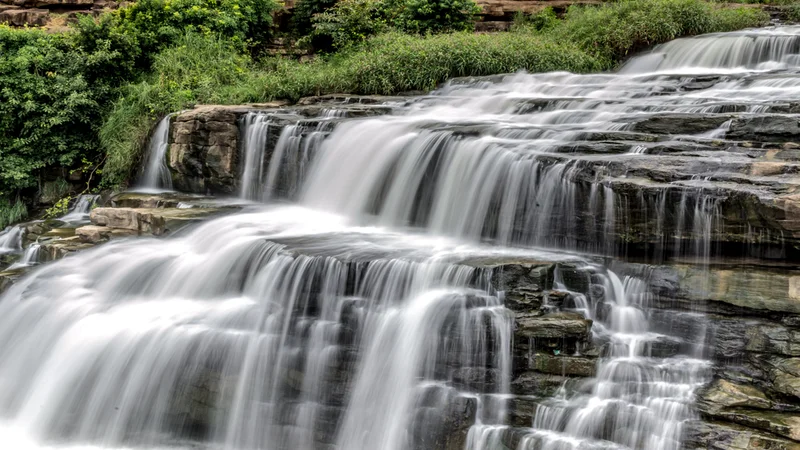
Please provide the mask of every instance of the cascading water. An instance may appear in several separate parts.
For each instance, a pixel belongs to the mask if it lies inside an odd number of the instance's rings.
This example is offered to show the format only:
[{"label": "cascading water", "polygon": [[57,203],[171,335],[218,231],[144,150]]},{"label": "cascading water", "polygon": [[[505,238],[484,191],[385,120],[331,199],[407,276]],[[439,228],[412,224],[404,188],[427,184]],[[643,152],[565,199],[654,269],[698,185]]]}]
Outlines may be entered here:
[{"label": "cascading water", "polygon": [[167,115],[158,123],[150,139],[143,175],[137,186],[137,190],[153,192],[168,191],[173,189],[172,178],[166,159],[169,146],[169,139],[170,123],[172,115]]},{"label": "cascading water", "polygon": [[[599,299],[591,298],[588,310],[595,323],[596,340],[604,342],[607,349],[599,365],[596,378],[589,394],[568,395],[563,393],[541,402],[537,408],[531,432],[521,437],[517,450],[611,449],[626,448],[639,449],[676,450],[681,448],[684,422],[694,417],[691,407],[694,391],[710,380],[711,368],[709,363],[692,355],[666,357],[658,354],[663,348],[682,341],[703,343],[704,335],[675,337],[650,332],[647,315],[649,293],[643,279],[636,277],[626,277],[622,280],[612,272],[597,275],[603,288]],[[502,426],[483,429],[475,427],[473,440],[492,438],[493,434],[505,431]],[[594,311],[602,313],[606,317],[595,317]],[[477,445],[473,448],[485,448]]]},{"label": "cascading water", "polygon": [[77,225],[84,224],[89,222],[89,215],[92,209],[95,205],[100,196],[91,194],[82,194],[75,199],[67,214],[59,218],[59,220],[71,225]]},{"label": "cascading water", "polygon": [[9,227],[0,233],[0,254],[15,253],[21,251],[22,247],[22,237],[23,231],[21,227],[17,226]]},{"label": "cascading water", "polygon": [[[168,448],[396,450],[482,449],[679,449],[695,389],[707,381],[710,368],[701,351],[703,336],[674,336],[652,332],[648,273],[620,269],[621,276],[591,258],[563,252],[567,249],[613,254],[625,243],[624,226],[631,214],[649,215],[647,234],[660,253],[691,254],[707,260],[715,252],[714,237],[725,224],[719,212],[719,151],[672,159],[701,167],[704,176],[693,178],[670,165],[660,183],[644,182],[636,172],[655,169],[668,147],[722,139],[728,117],[711,117],[708,129],[675,133],[659,133],[652,119],[690,114],[719,114],[732,108],[762,112],[800,99],[800,81],[793,58],[798,34],[795,28],[704,37],[689,44],[709,53],[702,61],[679,40],[627,64],[621,74],[518,74],[488,83],[454,82],[387,117],[356,119],[326,116],[316,120],[286,113],[251,114],[242,118],[241,196],[250,200],[292,200],[296,205],[266,205],[209,221],[170,239],[119,240],[36,269],[0,297],[0,434],[11,448]],[[595,350],[601,354],[595,378],[575,390],[565,384],[556,397],[539,399],[530,423],[509,426],[514,318],[502,290],[492,283],[498,269],[474,261],[515,261],[528,272],[536,262],[567,263],[585,277],[579,290],[556,269],[555,289],[570,293],[561,308],[592,319]],[[695,68],[713,76],[707,86],[677,73]],[[638,197],[626,194],[625,185],[648,184]],[[13,228],[0,235],[0,246],[10,242]],[[761,72],[778,61],[783,72]],[[748,155],[724,155],[737,163]],[[575,346],[576,356],[593,349]],[[671,135],[666,143],[650,136]]]},{"label": "cascading water", "polygon": [[[321,117],[311,120],[294,118],[297,122],[284,126],[291,116],[269,113],[249,113],[242,118],[242,158],[244,162],[241,177],[240,197],[244,199],[264,201],[276,197],[293,197],[304,179],[308,168],[317,148],[333,128],[336,120],[345,117],[344,112],[339,110],[325,110]],[[274,140],[274,148],[269,144]]]},{"label": "cascading water", "polygon": [[39,262],[39,256],[41,248],[40,244],[34,243],[29,246],[24,252],[22,256],[19,261],[9,266],[10,270],[23,268],[28,267],[35,265]]}]

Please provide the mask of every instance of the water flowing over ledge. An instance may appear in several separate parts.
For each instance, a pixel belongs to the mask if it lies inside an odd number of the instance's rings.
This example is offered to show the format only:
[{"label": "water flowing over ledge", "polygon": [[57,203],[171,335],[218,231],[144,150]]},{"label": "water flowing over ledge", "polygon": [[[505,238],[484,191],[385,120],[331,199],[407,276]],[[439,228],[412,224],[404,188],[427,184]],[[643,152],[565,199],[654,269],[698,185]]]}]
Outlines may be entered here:
[{"label": "water flowing over ledge", "polygon": [[[119,239],[35,269],[0,296],[0,431],[17,449],[78,448],[485,450],[677,449],[712,442],[765,442],[780,449],[798,445],[797,412],[786,404],[794,395],[800,315],[792,272],[763,268],[771,260],[795,258],[800,88],[798,28],[782,28],[707,36],[672,42],[632,60],[617,74],[525,74],[453,81],[430,95],[378,104],[371,98],[289,108],[200,108],[163,120],[153,138],[146,173],[160,180],[147,185],[166,189],[165,167],[176,189],[236,196],[248,206],[162,238]],[[138,216],[135,233],[164,234],[166,228],[152,213],[165,200],[177,211],[200,207],[174,198],[117,197],[115,202],[148,203],[146,207],[121,206],[91,212],[93,231]],[[85,198],[71,212],[83,222],[95,198]],[[624,255],[664,265],[646,265],[611,259]],[[12,227],[0,239],[19,253]]]}]

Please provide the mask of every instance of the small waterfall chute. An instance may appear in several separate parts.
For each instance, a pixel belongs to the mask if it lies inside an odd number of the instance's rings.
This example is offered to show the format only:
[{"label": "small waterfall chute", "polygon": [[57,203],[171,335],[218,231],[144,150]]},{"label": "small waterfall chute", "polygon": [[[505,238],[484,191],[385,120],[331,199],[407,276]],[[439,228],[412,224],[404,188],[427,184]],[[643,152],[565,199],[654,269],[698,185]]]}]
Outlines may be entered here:
[{"label": "small waterfall chute", "polygon": [[166,159],[168,154],[170,125],[172,115],[168,115],[159,121],[149,141],[143,174],[137,186],[137,190],[142,191],[150,191],[154,192],[169,191],[173,188],[172,176]]},{"label": "small waterfall chute", "polygon": [[0,232],[0,254],[16,253],[22,251],[22,241],[23,229],[19,226],[11,226]]},{"label": "small waterfall chute", "polygon": [[79,225],[89,223],[89,215],[91,211],[95,206],[100,196],[93,194],[81,194],[76,197],[67,213],[57,219],[71,225]]}]

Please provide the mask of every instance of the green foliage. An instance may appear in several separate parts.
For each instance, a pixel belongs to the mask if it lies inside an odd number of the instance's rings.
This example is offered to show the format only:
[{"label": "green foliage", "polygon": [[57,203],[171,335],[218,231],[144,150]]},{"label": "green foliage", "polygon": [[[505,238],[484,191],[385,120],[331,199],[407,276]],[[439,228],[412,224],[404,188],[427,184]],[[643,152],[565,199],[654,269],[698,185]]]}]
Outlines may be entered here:
[{"label": "green foliage", "polygon": [[249,57],[236,52],[229,41],[221,38],[204,36],[196,33],[188,33],[179,38],[175,46],[164,51],[157,55],[153,64],[155,74],[140,82],[127,87],[100,131],[100,139],[107,154],[104,172],[104,183],[112,186],[126,181],[135,167],[141,160],[141,153],[150,131],[159,118],[171,112],[190,107],[197,103],[239,103],[247,100],[246,96],[232,91],[251,73]]},{"label": "green foliage", "polygon": [[559,20],[552,7],[545,7],[542,11],[529,15],[519,12],[515,13],[512,29],[516,31],[525,30],[540,31],[550,29],[558,25]]},{"label": "green foliage", "polygon": [[272,14],[279,6],[275,0],[138,0],[128,6],[106,15],[98,21],[86,17],[77,23],[77,42],[84,48],[104,47],[119,57],[115,64],[123,78],[130,79],[136,72],[149,70],[152,59],[161,49],[171,46],[187,32],[226,37],[235,46],[243,48],[248,47],[256,49],[270,41],[272,28]]},{"label": "green foliage", "polygon": [[71,46],[68,36],[48,34],[35,30],[14,30],[0,24],[0,91],[0,194],[7,196],[22,189],[34,187],[37,183],[39,170],[51,165],[70,166],[83,155],[96,156],[97,142],[95,128],[100,122],[99,108],[106,92],[102,86],[92,86],[87,79],[87,54]]},{"label": "green foliage", "polygon": [[4,229],[7,226],[25,219],[28,215],[27,206],[19,199],[18,199],[12,203],[6,199],[0,199],[0,230]]},{"label": "green foliage", "polygon": [[314,16],[325,12],[337,4],[337,0],[301,0],[292,11],[292,27],[294,32],[299,36],[307,35],[313,31],[313,23],[312,21]]},{"label": "green foliage", "polygon": [[728,9],[700,0],[621,0],[617,2],[605,4],[601,7],[590,7],[574,5],[569,8],[564,19],[553,26],[547,27],[540,32],[559,40],[571,40],[587,51],[604,60],[608,68],[630,53],[683,36],[762,25],[769,21],[765,12],[748,8]]},{"label": "green foliage", "polygon": [[784,13],[788,21],[793,22],[800,22],[800,3],[794,3],[789,5],[784,9]]},{"label": "green foliage", "polygon": [[362,42],[372,36],[388,30],[388,25],[382,16],[381,4],[379,0],[342,0],[328,11],[313,17],[314,29],[310,36],[315,48],[340,50],[354,43]]},{"label": "green foliage", "polygon": [[66,196],[56,201],[50,208],[46,209],[44,214],[44,218],[50,219],[62,216],[66,214],[69,210],[69,205],[73,198],[72,196]]},{"label": "green foliage", "polygon": [[533,72],[564,70],[576,72],[597,71],[600,67],[597,60],[570,43],[557,43],[556,41],[527,33],[504,33],[493,35],[465,33],[457,33],[419,37],[396,33],[388,33],[372,39],[360,49],[348,53],[331,63],[347,69],[348,76],[352,81],[353,91],[365,94],[389,94],[412,90],[430,90],[449,78],[465,76],[478,76],[527,70]]},{"label": "green foliage", "polygon": [[383,0],[383,8],[386,19],[392,26],[406,32],[423,34],[428,33],[438,33],[452,31],[465,31],[472,30],[474,23],[474,16],[480,12],[480,7],[472,0]]},{"label": "green foliage", "polygon": [[350,45],[363,42],[370,37],[392,29],[414,34],[425,34],[471,30],[474,25],[474,16],[481,11],[474,0],[341,0],[335,6],[313,18],[314,30],[311,34],[311,38],[316,48],[340,50]]},{"label": "green foliage", "polygon": [[720,32],[733,31],[751,27],[766,25],[769,21],[769,17],[767,13],[759,8],[720,8],[714,11],[713,19],[714,17],[713,29],[708,31]]},{"label": "green foliage", "polygon": [[[275,0],[140,0],[105,16],[97,20],[87,16],[79,20],[73,32],[56,35],[29,29],[17,30],[0,24],[0,199],[37,187],[40,172],[47,167],[56,166],[69,168],[83,160],[95,164],[101,160],[100,140],[109,141],[108,132],[99,133],[100,125],[122,86],[141,78],[151,71],[162,49],[181,43],[187,31],[226,40],[225,52],[234,59],[246,58],[238,55],[240,50],[248,49],[256,51],[270,40],[272,25],[272,13],[278,6]],[[191,57],[156,65],[155,70],[168,73],[170,85],[168,98],[151,100],[131,116],[132,123],[105,125],[104,130],[130,126],[140,129],[146,124],[139,111],[155,110],[149,104],[168,105],[177,108],[208,84],[207,77],[195,67],[181,71],[183,65],[192,65]],[[206,72],[214,76],[232,68],[223,66]],[[194,78],[183,76],[190,73],[200,75]]]},{"label": "green foliage", "polygon": [[56,180],[44,183],[41,189],[40,202],[43,203],[52,203],[65,196],[68,194],[71,188],[70,184],[62,178]]}]

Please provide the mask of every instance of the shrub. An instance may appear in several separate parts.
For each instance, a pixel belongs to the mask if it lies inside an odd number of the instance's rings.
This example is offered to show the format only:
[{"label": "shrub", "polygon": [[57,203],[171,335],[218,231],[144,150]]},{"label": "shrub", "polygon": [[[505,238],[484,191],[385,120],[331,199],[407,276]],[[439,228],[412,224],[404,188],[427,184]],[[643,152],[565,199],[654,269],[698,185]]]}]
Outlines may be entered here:
[{"label": "shrub", "polygon": [[784,9],[787,20],[791,22],[800,22],[800,4],[791,4]]},{"label": "shrub", "polygon": [[392,29],[414,34],[426,34],[472,30],[474,23],[474,16],[481,10],[473,0],[342,0],[328,11],[313,17],[314,28],[311,37],[316,48],[326,50],[332,49],[340,50],[352,44],[359,43],[370,37]]},{"label": "shrub", "polygon": [[751,27],[766,25],[769,21],[769,16],[765,11],[759,8],[749,8],[743,7],[741,8],[719,8],[715,10],[713,17],[713,28],[708,31],[720,32],[733,31]]},{"label": "shrub", "polygon": [[156,56],[153,65],[155,74],[141,82],[130,85],[123,90],[121,98],[114,104],[114,108],[100,131],[100,140],[107,154],[104,170],[104,183],[111,185],[120,184],[129,178],[142,156],[140,151],[146,142],[150,130],[160,118],[168,113],[192,106],[196,103],[240,103],[248,100],[244,95],[236,95],[232,88],[252,74],[249,58],[236,52],[229,41],[216,37],[211,37],[189,32],[179,38],[174,47],[167,49]]},{"label": "shrub", "polygon": [[309,34],[313,31],[313,20],[314,16],[325,12],[337,4],[337,0],[301,0],[294,8],[292,12],[291,24],[294,32],[299,36],[303,36]]},{"label": "shrub", "polygon": [[541,31],[550,29],[556,26],[560,22],[555,12],[552,7],[547,7],[542,10],[534,14],[528,15],[518,11],[515,15],[512,26],[512,30],[518,31],[522,31],[526,30],[531,31]]},{"label": "shrub", "polygon": [[[761,25],[767,20],[765,13],[747,8],[728,10],[700,0],[623,0],[600,7],[570,6],[564,20],[545,32],[558,39],[571,40],[586,50],[605,60],[608,67],[632,52],[680,37],[716,31],[726,31],[730,29]],[[738,18],[738,22],[731,19]]]},{"label": "shrub", "polygon": [[478,5],[472,0],[383,0],[383,8],[386,19],[393,26],[403,31],[422,34],[431,33],[438,33],[450,31],[465,31],[472,30],[474,23],[474,16],[480,12]]},{"label": "shrub", "polygon": [[372,39],[360,49],[344,55],[338,63],[348,68],[356,92],[366,94],[389,94],[412,90],[430,90],[449,78],[465,76],[478,76],[514,72],[520,70],[539,72],[562,70],[577,72],[599,71],[600,67],[597,60],[570,43],[558,43],[551,39],[527,33],[505,33],[493,35],[480,35],[469,33],[457,33],[430,36],[422,38],[391,32]]},{"label": "shrub", "polygon": [[105,89],[98,87],[97,91],[86,79],[87,55],[71,46],[67,36],[47,34],[37,30],[16,30],[0,25],[0,99],[0,197],[6,197],[20,190],[37,186],[39,171],[48,166],[56,165],[69,167],[83,155],[97,156],[96,128],[100,123],[100,100]]},{"label": "shrub", "polygon": [[342,0],[329,11],[318,15],[314,17],[314,31],[310,34],[314,48],[325,50],[335,49],[340,50],[352,44],[361,42],[372,36],[388,30],[388,25],[382,17],[381,5],[379,0]]},{"label": "shrub", "polygon": [[25,219],[28,215],[27,206],[19,199],[15,200],[13,203],[6,199],[0,199],[0,232],[7,226]]},{"label": "shrub", "polygon": [[77,41],[84,49],[103,45],[110,51],[116,52],[120,57],[115,63],[128,80],[137,72],[149,72],[152,59],[162,49],[170,46],[188,31],[228,38],[233,46],[257,50],[270,41],[272,28],[272,14],[279,6],[275,0],[139,0],[96,21],[91,18],[83,18],[76,26],[78,32]]}]

